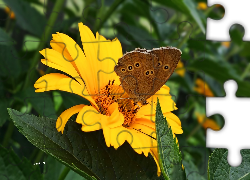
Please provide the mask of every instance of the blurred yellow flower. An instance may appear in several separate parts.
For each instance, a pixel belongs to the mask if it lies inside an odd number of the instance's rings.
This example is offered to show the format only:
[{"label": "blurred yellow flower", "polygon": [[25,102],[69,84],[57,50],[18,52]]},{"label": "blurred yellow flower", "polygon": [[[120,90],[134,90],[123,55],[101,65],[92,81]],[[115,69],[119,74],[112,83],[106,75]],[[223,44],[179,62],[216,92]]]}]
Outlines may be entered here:
[{"label": "blurred yellow flower", "polygon": [[210,119],[206,118],[204,114],[201,114],[197,112],[195,114],[199,123],[201,124],[204,129],[211,128],[213,130],[220,130],[220,128],[218,124],[212,119]]},{"label": "blurred yellow flower", "polygon": [[[208,8],[207,3],[203,2],[199,2],[197,6],[197,9],[206,10]],[[224,7],[219,4],[216,4],[215,7]]]},{"label": "blurred yellow flower", "polygon": [[45,73],[43,70],[38,70],[40,75],[43,76]]},{"label": "blurred yellow flower", "polygon": [[11,11],[9,7],[5,7],[5,12],[9,15],[10,15],[11,20],[12,19],[15,19],[15,15],[13,11]]},{"label": "blurred yellow flower", "polygon": [[195,81],[196,87],[193,89],[200,94],[201,94],[208,97],[213,97],[214,95],[210,88],[209,87],[206,82],[205,83],[202,79],[198,78],[197,80],[196,78],[196,83]]},{"label": "blurred yellow flower", "polygon": [[230,42],[223,42],[221,43],[224,47],[229,48],[230,46]]},{"label": "blurred yellow flower", "polygon": [[198,9],[204,10],[207,9],[207,4],[204,2],[199,2],[197,8]]},{"label": "blurred yellow flower", "polygon": [[175,71],[179,76],[184,77],[185,73],[185,70],[184,65],[182,61],[178,61],[180,62],[178,63]]},{"label": "blurred yellow flower", "polygon": [[[91,104],[90,106],[82,104],[74,106],[64,111],[57,120],[56,125],[57,131],[63,133],[66,124],[71,116],[78,113],[76,122],[82,125],[81,130],[85,132],[95,131],[102,129],[106,144],[108,147],[112,146],[116,149],[126,141],[130,143],[131,147],[139,154],[143,153],[146,157],[150,152],[157,165],[157,174],[160,175],[159,157],[157,151],[157,145],[155,129],[155,113],[157,98],[159,98],[162,111],[172,129],[173,135],[183,133],[180,119],[170,111],[176,110],[175,102],[172,100],[169,87],[165,85],[151,98],[147,99],[148,105],[142,105],[141,103],[135,104],[127,95],[122,88],[119,78],[114,71],[114,66],[118,63],[118,59],[123,55],[120,41],[116,38],[113,40],[108,40],[97,32],[95,37],[91,30],[86,26],[79,22],[79,29],[84,52],[74,40],[65,34],[61,33],[53,34],[53,38],[50,43],[52,49],[47,48],[39,52],[46,58],[40,61],[47,66],[60,70],[72,77],[59,73],[52,73],[44,75],[37,80],[34,85],[36,92],[41,92],[53,90],[61,90],[76,94],[88,100]],[[100,69],[104,72],[114,72],[112,73],[102,73],[98,76]],[[104,59],[108,57],[104,62],[99,59]]]}]

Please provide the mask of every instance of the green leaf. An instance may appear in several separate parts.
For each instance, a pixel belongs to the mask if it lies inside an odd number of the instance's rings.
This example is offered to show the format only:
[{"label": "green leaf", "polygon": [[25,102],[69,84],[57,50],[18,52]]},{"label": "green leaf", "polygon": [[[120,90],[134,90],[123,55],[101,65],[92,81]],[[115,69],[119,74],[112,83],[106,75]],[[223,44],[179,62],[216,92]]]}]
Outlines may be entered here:
[{"label": "green leaf", "polygon": [[224,61],[216,61],[206,58],[205,59],[201,59],[194,61],[189,64],[187,68],[191,70],[199,71],[203,71],[206,75],[208,75],[213,78],[217,81],[222,84],[224,84],[224,82],[230,79],[234,79],[237,83],[238,85],[238,89],[236,95],[238,96],[242,96],[249,97],[250,95],[250,90],[249,92],[250,86],[249,82],[240,80],[240,77],[232,66],[228,63]]},{"label": "green leaf", "polygon": [[248,180],[250,176],[250,150],[241,150],[242,160],[242,164],[237,167],[231,167],[228,163],[227,161],[228,151],[227,149],[215,149],[209,158],[208,169],[208,176],[209,180]]},{"label": "green leaf", "polygon": [[157,177],[157,167],[152,156],[146,157],[144,155],[140,155],[135,152],[128,143],[125,143],[116,150],[112,147],[107,147],[101,130],[93,132],[82,132],[79,124],[70,120],[67,123],[63,134],[62,134],[56,130],[56,120],[44,117],[37,117],[33,115],[24,114],[12,109],[8,109],[11,118],[21,133],[34,145],[46,153],[49,154],[79,174],[87,179],[93,179],[92,176],[98,179],[132,179],[143,179],[147,180],[152,179],[162,179],[162,177]]},{"label": "green leaf", "polygon": [[186,13],[184,14],[188,15],[194,19],[200,28],[204,35],[205,33],[205,28],[202,22],[201,16],[198,14],[197,9],[194,2],[191,0],[176,0],[168,1],[156,0],[156,2],[157,2],[164,5],[168,7],[170,7],[181,12]]},{"label": "green leaf", "polygon": [[13,46],[5,45],[0,45],[0,65],[1,63],[0,70],[0,76],[7,77],[8,77],[8,80],[12,78],[16,78],[20,75],[21,71],[21,67],[17,52]]},{"label": "green leaf", "polygon": [[35,166],[33,165],[25,158],[20,159],[14,152],[13,150],[8,150],[1,146],[0,147],[0,170],[1,168],[0,175],[0,179],[17,180],[15,179],[22,180],[41,180],[43,179],[41,174],[39,166]]},{"label": "green leaf", "polygon": [[184,165],[187,176],[187,178],[189,178],[191,180],[206,180],[206,178],[205,178],[200,174],[198,169],[192,161],[187,161],[183,160],[183,165]]},{"label": "green leaf", "polygon": [[[45,160],[46,164],[45,162],[44,176],[44,180],[55,180],[59,178],[66,166],[65,166],[61,163],[51,156],[49,154]],[[66,180],[85,180],[85,178],[84,178],[78,174],[73,171],[69,171],[65,179]]]},{"label": "green leaf", "polygon": [[2,98],[1,96],[0,105],[0,127],[5,123],[9,116],[8,115],[7,109],[9,106],[9,104],[6,98]]},{"label": "green leaf", "polygon": [[41,14],[27,2],[18,0],[4,0],[4,1],[10,8],[15,14],[16,20],[18,25],[32,34],[37,36],[40,38],[42,35],[44,28],[46,24],[46,20],[45,16]]},{"label": "green leaf", "polygon": [[182,180],[186,179],[186,175],[184,170],[182,168],[182,158],[181,153],[180,153],[178,144],[176,142],[176,136],[174,139],[171,127],[168,127],[167,119],[163,116],[159,102],[159,99],[157,99],[156,116],[156,122],[155,120],[156,126],[156,132],[157,138],[158,150],[160,165],[163,175],[165,179],[172,180]]},{"label": "green leaf", "polygon": [[14,42],[6,32],[1,28],[0,29],[0,44],[6,44],[4,45],[9,44]]},{"label": "green leaf", "polygon": [[47,94],[49,93],[36,93],[34,87],[30,87],[24,90],[23,90],[19,96],[26,106],[28,101],[29,102],[31,103],[33,108],[39,113],[39,115],[48,117],[57,118],[56,112],[54,106],[54,104],[52,98]]}]

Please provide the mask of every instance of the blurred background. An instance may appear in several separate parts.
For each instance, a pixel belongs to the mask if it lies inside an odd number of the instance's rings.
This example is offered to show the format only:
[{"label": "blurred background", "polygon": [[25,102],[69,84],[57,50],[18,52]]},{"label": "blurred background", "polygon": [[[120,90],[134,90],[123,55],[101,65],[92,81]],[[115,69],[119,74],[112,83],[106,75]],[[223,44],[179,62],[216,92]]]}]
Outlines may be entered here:
[{"label": "blurred background", "polygon": [[[239,25],[232,26],[230,32],[231,42],[206,41],[206,21],[208,17],[214,19],[221,19],[225,12],[223,6],[217,5],[208,8],[204,0],[180,0],[176,1],[152,0],[0,0],[0,139],[1,145],[9,150],[12,148],[15,154],[20,158],[24,156],[32,164],[38,167],[44,174],[44,179],[58,179],[66,172],[66,179],[83,179],[73,171],[68,169],[62,164],[32,145],[16,128],[8,115],[7,108],[15,109],[23,113],[33,114],[37,116],[44,116],[56,119],[63,111],[77,104],[88,104],[88,102],[77,95],[60,91],[53,91],[42,93],[35,93],[33,85],[38,78],[45,74],[58,71],[43,65],[39,60],[43,57],[37,52],[47,47],[50,48],[49,42],[52,38],[52,34],[58,32],[67,34],[71,37],[82,47],[78,28],[78,22],[82,22],[90,28],[94,34],[98,32],[109,40],[118,37],[122,45],[123,53],[133,50],[138,47],[149,49],[165,46],[173,46],[182,50],[182,57],[174,73],[166,84],[170,87],[170,92],[179,109],[173,112],[181,119],[184,134],[177,135],[183,157],[183,164],[190,179],[207,179],[207,163],[213,149],[206,148],[206,128],[217,130],[223,128],[224,120],[222,116],[216,115],[207,118],[205,112],[205,97],[225,96],[223,84],[227,79],[234,79],[238,84],[237,96],[250,97],[249,75],[250,69],[249,63],[250,59],[249,42],[241,42],[244,35],[244,28]],[[51,165],[44,169],[46,163]]]}]

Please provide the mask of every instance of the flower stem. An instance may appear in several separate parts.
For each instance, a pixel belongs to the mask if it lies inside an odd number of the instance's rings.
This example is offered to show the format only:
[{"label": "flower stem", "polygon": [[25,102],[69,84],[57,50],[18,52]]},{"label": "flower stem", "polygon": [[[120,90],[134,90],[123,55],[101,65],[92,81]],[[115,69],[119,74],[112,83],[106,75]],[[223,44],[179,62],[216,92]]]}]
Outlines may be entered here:
[{"label": "flower stem", "polygon": [[42,37],[34,56],[32,60],[31,65],[29,69],[29,73],[30,72],[26,77],[25,82],[23,88],[23,89],[27,88],[30,84],[31,82],[30,78],[34,77],[35,72],[35,68],[39,60],[39,55],[40,57],[39,51],[43,49],[45,45],[48,38],[52,31],[53,25],[55,22],[57,18],[59,13],[57,12],[60,12],[64,4],[64,1],[66,0],[58,0],[56,1],[51,14],[48,20],[47,26],[46,26]]},{"label": "flower stem", "polygon": [[65,167],[59,177],[58,180],[64,180],[68,173],[69,173],[70,169],[71,168]]},{"label": "flower stem", "polygon": [[36,163],[40,162],[41,159],[44,153],[43,151],[39,150],[39,151],[34,161],[34,163]]},{"label": "flower stem", "polygon": [[[95,32],[99,31],[103,25],[106,21],[117,8],[124,0],[116,0],[111,6],[108,11],[107,13],[102,16],[101,21],[96,20],[98,21],[96,21],[97,23],[95,25],[95,29],[94,27]],[[104,4],[101,5],[104,6]]]},{"label": "flower stem", "polygon": [[250,63],[249,63],[242,74],[240,78],[242,79],[240,80],[244,80],[245,77],[250,74]]}]

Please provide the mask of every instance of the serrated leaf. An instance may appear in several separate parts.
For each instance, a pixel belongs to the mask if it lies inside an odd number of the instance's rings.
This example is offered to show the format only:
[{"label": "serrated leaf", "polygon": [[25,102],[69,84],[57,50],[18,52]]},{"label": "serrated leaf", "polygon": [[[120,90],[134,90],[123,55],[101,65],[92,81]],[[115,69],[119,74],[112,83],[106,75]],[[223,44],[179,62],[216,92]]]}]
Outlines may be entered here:
[{"label": "serrated leaf", "polygon": [[176,136],[174,139],[171,127],[168,127],[167,119],[163,116],[159,102],[159,99],[157,99],[156,116],[156,122],[155,120],[156,126],[156,131],[158,148],[158,152],[160,163],[160,165],[164,178],[170,180],[185,180],[186,176],[185,172],[182,168],[182,158],[181,153],[180,153],[178,144],[176,142]]},{"label": "serrated leaf", "polygon": [[228,154],[228,150],[226,149],[215,149],[209,158],[208,169],[208,176],[209,180],[248,180],[250,176],[250,150],[241,150],[242,162],[238,167],[231,167],[228,163],[227,158]]},{"label": "serrated leaf", "polygon": [[157,168],[153,158],[151,156],[147,157],[137,154],[128,143],[125,143],[116,150],[112,147],[107,147],[101,130],[93,132],[82,132],[79,124],[70,120],[67,123],[63,134],[56,131],[56,120],[44,117],[37,117],[33,115],[24,114],[12,109],[7,109],[15,125],[24,136],[34,145],[46,153],[49,154],[73,170],[87,179],[92,179],[91,175],[97,179],[132,179],[143,179],[147,180],[152,179],[161,179],[164,177],[157,177]]},{"label": "serrated leaf", "polygon": [[4,0],[4,1],[10,8],[15,14],[16,20],[18,25],[32,34],[35,35],[40,38],[42,35],[44,28],[46,24],[46,17],[41,14],[27,2],[19,0]]},{"label": "serrated leaf", "polygon": [[14,152],[13,150],[8,150],[1,146],[0,147],[0,179],[17,180],[43,180],[42,175],[40,172],[40,168],[37,166],[32,165],[31,162],[30,162],[25,158],[20,159]]}]

